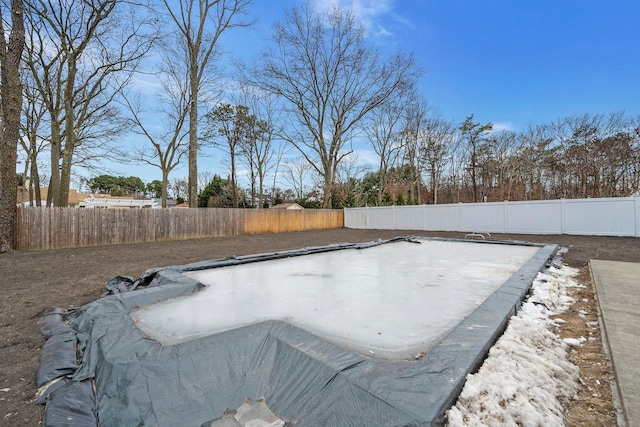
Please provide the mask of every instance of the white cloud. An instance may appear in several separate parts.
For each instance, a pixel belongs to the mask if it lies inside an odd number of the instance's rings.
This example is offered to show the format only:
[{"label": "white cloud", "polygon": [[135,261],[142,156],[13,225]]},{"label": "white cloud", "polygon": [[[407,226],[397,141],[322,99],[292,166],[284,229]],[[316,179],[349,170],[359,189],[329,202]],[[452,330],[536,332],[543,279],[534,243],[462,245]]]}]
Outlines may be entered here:
[{"label": "white cloud", "polygon": [[516,131],[517,127],[514,123],[510,122],[495,122],[497,123],[493,123],[493,132],[510,131]]},{"label": "white cloud", "polygon": [[159,79],[153,76],[146,74],[136,74],[132,80],[132,86],[136,91],[145,95],[153,96],[162,90],[162,85]]},{"label": "white cloud", "polygon": [[379,156],[373,150],[369,149],[370,150],[364,149],[358,149],[354,151],[354,155],[355,154],[357,158],[358,164],[365,165],[377,166],[379,162]]},{"label": "white cloud", "polygon": [[[394,35],[380,22],[382,17],[391,14],[393,0],[321,0],[316,3],[317,10],[327,11],[335,7],[350,9],[358,22],[364,25],[368,32],[377,36],[388,37]],[[394,19],[398,19],[393,14]]]},{"label": "white cloud", "polygon": [[376,27],[376,29],[375,33],[379,36],[388,37],[394,35],[384,27],[382,25],[378,24]]},{"label": "white cloud", "polygon": [[392,13],[391,15],[395,22],[396,22],[402,25],[411,29],[415,30],[416,28],[415,24],[408,18],[396,13]]},{"label": "white cloud", "polygon": [[355,16],[358,19],[370,28],[373,21],[379,16],[389,13],[391,8],[391,0],[351,0],[351,7]]}]

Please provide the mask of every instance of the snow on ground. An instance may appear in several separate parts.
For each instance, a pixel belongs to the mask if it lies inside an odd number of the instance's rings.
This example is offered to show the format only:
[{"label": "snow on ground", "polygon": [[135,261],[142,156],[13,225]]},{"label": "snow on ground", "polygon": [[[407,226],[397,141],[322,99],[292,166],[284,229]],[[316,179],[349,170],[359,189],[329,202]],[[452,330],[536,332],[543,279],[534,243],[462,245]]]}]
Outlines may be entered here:
[{"label": "snow on ground", "polygon": [[532,294],[516,316],[512,317],[504,334],[491,349],[487,358],[478,372],[469,376],[456,404],[447,412],[448,426],[564,426],[562,408],[559,397],[575,398],[578,389],[579,371],[577,366],[567,360],[567,351],[570,346],[579,346],[584,340],[583,336],[563,340],[552,331],[563,320],[550,318],[563,312],[575,301],[566,293],[569,287],[581,286],[572,279],[579,271],[565,266],[560,269],[551,267],[543,273],[539,273],[532,287]]}]

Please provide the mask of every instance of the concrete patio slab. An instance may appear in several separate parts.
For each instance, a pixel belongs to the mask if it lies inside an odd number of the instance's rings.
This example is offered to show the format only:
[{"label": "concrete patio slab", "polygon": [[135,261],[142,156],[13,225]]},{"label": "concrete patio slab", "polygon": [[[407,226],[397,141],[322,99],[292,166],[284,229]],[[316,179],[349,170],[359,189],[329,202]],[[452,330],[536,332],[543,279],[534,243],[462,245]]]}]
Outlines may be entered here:
[{"label": "concrete patio slab", "polygon": [[640,425],[640,347],[640,263],[635,263],[595,260],[590,260],[590,266],[591,274],[594,282],[602,320],[605,343],[605,350],[608,350],[614,370],[621,409],[625,425],[632,427]]}]

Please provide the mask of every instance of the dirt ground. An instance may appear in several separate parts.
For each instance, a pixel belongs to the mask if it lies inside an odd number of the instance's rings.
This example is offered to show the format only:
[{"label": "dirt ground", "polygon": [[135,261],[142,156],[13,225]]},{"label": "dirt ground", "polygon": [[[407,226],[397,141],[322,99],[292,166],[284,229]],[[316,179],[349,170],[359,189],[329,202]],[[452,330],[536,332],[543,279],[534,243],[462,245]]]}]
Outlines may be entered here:
[{"label": "dirt ground", "polygon": [[[40,349],[44,342],[36,323],[38,313],[48,308],[57,307],[68,308],[94,301],[104,290],[104,282],[118,275],[138,277],[149,268],[181,264],[236,255],[245,255],[323,245],[332,243],[361,242],[407,235],[434,236],[464,238],[464,233],[439,233],[418,231],[366,230],[337,229],[333,230],[217,238],[130,245],[68,249],[34,252],[18,252],[0,255],[0,411],[0,426],[35,426],[41,424],[43,409],[33,403],[36,391],[35,378]],[[570,250],[563,256],[566,264],[581,269],[580,282],[588,287],[576,291],[575,297],[578,302],[562,317],[568,322],[556,333],[569,337],[595,337],[569,356],[581,369],[582,388],[578,399],[565,402],[566,423],[571,426],[615,426],[615,414],[611,400],[610,383],[612,375],[609,365],[603,354],[599,328],[590,326],[590,322],[597,321],[597,312],[587,266],[590,259],[597,259],[640,262],[640,238],[567,236],[561,235],[493,235],[492,239],[510,239],[537,242],[556,243]]]}]

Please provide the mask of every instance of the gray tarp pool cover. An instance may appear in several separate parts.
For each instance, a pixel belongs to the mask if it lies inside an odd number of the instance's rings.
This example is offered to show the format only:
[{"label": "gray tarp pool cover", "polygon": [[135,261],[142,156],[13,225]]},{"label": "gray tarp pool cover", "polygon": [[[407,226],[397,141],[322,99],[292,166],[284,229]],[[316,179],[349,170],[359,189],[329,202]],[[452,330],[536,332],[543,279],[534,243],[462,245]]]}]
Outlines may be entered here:
[{"label": "gray tarp pool cover", "polygon": [[[361,244],[345,244],[211,261],[147,271],[140,279],[116,278],[107,284],[111,294],[68,314],[67,318],[75,329],[81,362],[76,371],[74,364],[63,357],[59,362],[51,361],[51,351],[43,352],[49,355],[38,374],[38,384],[42,385],[56,376],[68,375],[46,391],[45,425],[96,425],[95,413],[101,426],[201,426],[221,417],[227,408],[238,408],[247,398],[264,400],[273,413],[300,426],[417,426],[442,425],[445,411],[454,403],[468,374],[476,370],[526,295],[536,274],[552,259],[558,248],[555,244],[542,246],[541,250],[436,346],[419,361],[391,361],[375,359],[347,350],[282,321],[268,321],[165,347],[143,336],[128,314],[134,308],[169,298],[196,292],[202,285],[184,276],[184,272],[335,250],[360,249],[397,240]],[[57,326],[45,326],[42,331],[69,353],[69,346],[76,346],[76,339],[58,322]],[[479,242],[475,244],[526,244],[521,242]],[[59,313],[50,313],[48,318],[62,319]],[[425,238],[399,238],[419,242]],[[95,396],[92,392],[91,380],[95,383]]]}]

